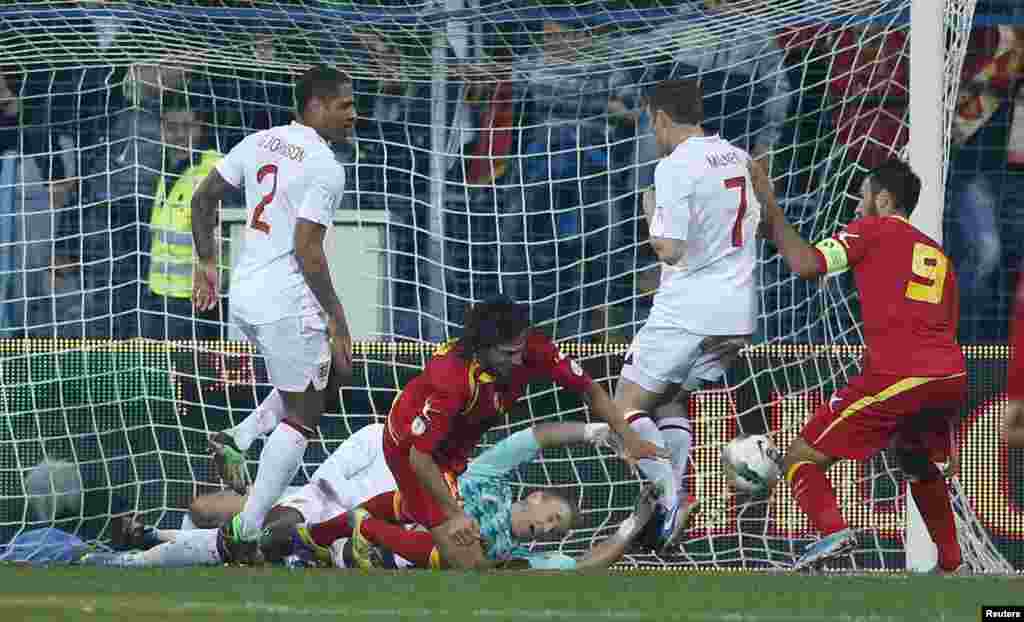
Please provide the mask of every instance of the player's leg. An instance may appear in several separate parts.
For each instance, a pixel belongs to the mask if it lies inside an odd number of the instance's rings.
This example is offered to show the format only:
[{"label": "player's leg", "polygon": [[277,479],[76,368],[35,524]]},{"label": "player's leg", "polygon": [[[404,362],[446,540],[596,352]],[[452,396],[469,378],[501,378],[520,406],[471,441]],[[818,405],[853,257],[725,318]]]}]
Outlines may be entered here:
[{"label": "player's leg", "polygon": [[907,476],[911,493],[933,541],[937,548],[939,569],[944,572],[954,572],[961,566],[962,557],[945,474],[935,463],[949,462],[958,455],[955,430],[958,410],[966,399],[967,389],[966,375],[929,383],[922,405],[924,409],[904,425],[893,443],[893,454]]},{"label": "player's leg", "polygon": [[243,510],[246,497],[238,494],[231,490],[223,490],[218,492],[195,497],[189,507],[189,517],[193,526],[200,529],[211,529],[219,527]]},{"label": "player's leg", "polygon": [[926,452],[912,449],[895,449],[894,454],[901,468],[908,477],[911,494],[933,541],[936,545],[938,557],[938,566],[944,572],[955,572],[962,564],[962,554],[958,540],[955,520],[944,475],[931,460]]},{"label": "player's leg", "polygon": [[309,440],[313,435],[323,407],[323,392],[312,389],[304,392],[281,391],[288,415],[269,437],[261,453],[256,479],[251,488],[243,510],[238,516],[238,536],[245,541],[253,541],[260,535],[266,515],[277,502],[298,472]]},{"label": "player's leg", "polygon": [[796,564],[797,568],[806,567],[853,549],[857,542],[840,511],[834,489],[824,472],[839,459],[864,460],[888,447],[893,436],[906,420],[906,413],[917,411],[920,405],[920,395],[928,393],[927,380],[913,378],[867,375],[852,378],[847,386],[834,393],[829,402],[819,406],[787,451],[783,461],[782,468],[797,503],[824,538],[809,547]]},{"label": "player's leg", "polygon": [[166,541],[145,550],[137,550],[115,553],[90,552],[82,556],[77,563],[82,565],[128,567],[180,567],[218,564],[225,561],[218,543],[220,529],[195,529],[186,531],[164,530]]},{"label": "player's leg", "polygon": [[687,415],[687,405],[690,393],[684,389],[679,391],[674,399],[657,407],[654,416],[655,421],[667,447],[671,453],[671,467],[679,508],[673,521],[671,531],[662,543],[662,550],[676,546],[680,540],[699,509],[699,500],[691,500],[686,480],[686,476],[692,444],[692,425]]},{"label": "player's leg", "polygon": [[323,410],[324,398],[330,367],[330,349],[322,319],[318,317],[298,317],[256,327],[249,326],[246,332],[265,354],[270,383],[279,391],[287,415],[269,437],[261,453],[257,476],[241,513],[225,525],[225,542],[231,553],[241,556],[254,551],[267,514],[286,490],[300,467],[309,439],[313,436]]}]

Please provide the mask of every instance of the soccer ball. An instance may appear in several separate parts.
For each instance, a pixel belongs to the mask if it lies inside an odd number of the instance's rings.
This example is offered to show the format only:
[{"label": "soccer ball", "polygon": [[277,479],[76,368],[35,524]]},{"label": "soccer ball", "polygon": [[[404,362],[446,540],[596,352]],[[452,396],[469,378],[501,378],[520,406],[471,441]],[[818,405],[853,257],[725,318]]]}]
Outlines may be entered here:
[{"label": "soccer ball", "polygon": [[730,485],[739,491],[754,495],[765,496],[770,493],[779,479],[781,455],[769,436],[757,434],[740,436],[729,442],[722,450],[721,458],[723,469]]},{"label": "soccer ball", "polygon": [[36,522],[52,521],[62,517],[79,514],[82,503],[82,480],[77,466],[66,461],[47,459],[30,469],[26,474],[24,480],[25,491],[28,496],[28,503]]}]

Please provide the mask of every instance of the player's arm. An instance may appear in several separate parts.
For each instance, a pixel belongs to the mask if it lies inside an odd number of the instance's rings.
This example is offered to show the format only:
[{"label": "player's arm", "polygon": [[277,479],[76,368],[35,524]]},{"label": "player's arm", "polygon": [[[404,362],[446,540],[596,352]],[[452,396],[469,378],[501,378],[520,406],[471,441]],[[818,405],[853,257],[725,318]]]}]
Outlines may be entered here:
[{"label": "player's arm", "polygon": [[549,423],[541,424],[522,430],[510,435],[492,447],[483,452],[471,462],[463,477],[504,478],[521,465],[532,462],[542,449],[558,447],[579,443],[597,443],[607,436],[609,425],[601,423]]},{"label": "player's arm", "polygon": [[192,231],[196,254],[201,262],[212,262],[216,260],[216,248],[214,236],[214,231],[217,224],[217,213],[218,207],[222,201],[229,193],[237,188],[225,179],[215,167],[203,180],[193,195],[191,202],[191,211]]},{"label": "player's arm", "polygon": [[529,365],[562,387],[578,393],[595,416],[608,423],[622,441],[626,460],[646,458],[671,458],[668,451],[642,439],[636,431],[626,422],[625,418],[601,384],[595,383],[592,379],[574,359],[561,353],[555,344],[548,338],[539,334],[535,334],[530,338],[527,355]]},{"label": "player's arm", "polygon": [[655,496],[653,487],[646,487],[641,493],[633,512],[621,525],[615,533],[594,547],[574,564],[574,569],[581,570],[604,569],[621,559],[635,538],[638,537],[653,516],[655,507]]},{"label": "player's arm", "polygon": [[345,328],[347,334],[347,323],[343,306],[334,287],[331,277],[327,258],[324,249],[324,244],[327,228],[324,224],[301,218],[297,218],[294,238],[295,256],[305,281],[319,304],[330,320]]},{"label": "player's arm", "polygon": [[293,242],[295,257],[305,282],[326,315],[334,361],[341,376],[348,376],[351,371],[351,338],[344,309],[333,285],[326,255],[324,251],[324,240],[328,227],[333,225],[333,214],[340,201],[344,186],[344,171],[339,169],[325,167],[309,171],[306,191],[298,208]]},{"label": "player's arm", "polygon": [[769,240],[773,242],[791,270],[803,279],[813,279],[828,271],[828,265],[818,250],[801,237],[797,231],[788,223],[782,210],[777,202],[770,178],[760,162],[750,160],[749,167],[753,188],[757,198],[765,210],[765,220],[762,229],[763,235]]},{"label": "player's arm", "polygon": [[440,506],[448,519],[455,518],[464,515],[456,500],[452,495],[439,467],[430,453],[422,451],[414,445],[410,449],[410,464],[419,481]]},{"label": "player's arm", "polygon": [[218,206],[229,193],[240,187],[244,178],[243,153],[248,139],[244,139],[230,151],[202,181],[194,193],[190,202],[193,243],[198,261],[195,267],[193,278],[193,302],[196,308],[201,311],[209,310],[216,305],[219,292],[218,273],[216,262],[217,250],[213,231],[217,225],[217,214]]},{"label": "player's arm", "polygon": [[[659,205],[656,190],[659,185],[657,181],[659,176],[657,172],[663,168],[656,169],[655,186],[648,188],[643,195],[643,210],[649,226],[649,238],[651,246],[658,260],[668,265],[676,265],[682,261],[685,256],[686,246],[686,235],[688,227],[688,218],[681,206],[676,206],[675,210],[671,213],[667,197],[663,197],[663,203]],[[671,194],[663,182],[663,194]]]}]

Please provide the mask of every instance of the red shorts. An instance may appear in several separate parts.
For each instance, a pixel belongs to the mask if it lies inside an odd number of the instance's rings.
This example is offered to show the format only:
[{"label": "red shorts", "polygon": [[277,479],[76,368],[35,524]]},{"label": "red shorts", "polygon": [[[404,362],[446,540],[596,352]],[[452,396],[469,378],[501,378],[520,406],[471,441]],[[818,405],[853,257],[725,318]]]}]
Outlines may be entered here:
[{"label": "red shorts", "polygon": [[[387,436],[386,430],[383,448],[383,454],[398,487],[395,496],[395,513],[404,519],[431,529],[447,521],[447,516],[440,505],[422,484],[410,464],[408,450],[399,449]],[[457,474],[452,470],[441,467],[441,472],[453,497],[461,504],[457,482]]]},{"label": "red shorts", "polygon": [[886,448],[897,447],[927,452],[933,462],[944,462],[949,459],[952,447],[955,419],[967,396],[967,374],[936,378],[899,377],[868,374],[852,378],[847,386],[835,392],[828,403],[821,404],[799,434],[811,446],[830,457],[863,460]]}]

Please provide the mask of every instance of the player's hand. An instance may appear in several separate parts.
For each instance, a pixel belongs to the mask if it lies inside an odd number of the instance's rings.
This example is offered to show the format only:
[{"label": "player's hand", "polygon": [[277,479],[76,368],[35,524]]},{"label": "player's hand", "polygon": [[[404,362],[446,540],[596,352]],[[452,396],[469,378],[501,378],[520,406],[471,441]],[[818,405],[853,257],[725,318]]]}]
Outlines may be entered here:
[{"label": "player's hand", "polygon": [[1010,447],[1017,447],[1022,446],[1022,440],[1024,440],[1024,400],[1009,400],[1006,405],[1001,428],[1001,435],[1004,442]]},{"label": "player's hand", "polygon": [[631,466],[635,466],[636,462],[641,459],[664,460],[671,460],[671,452],[666,448],[662,448],[651,442],[643,439],[632,428],[627,426],[621,433],[623,447],[622,458],[625,461]]},{"label": "player's hand", "polygon": [[207,311],[217,306],[219,290],[219,272],[215,260],[200,260],[195,264],[193,278],[193,290],[192,297],[194,308],[198,311]]},{"label": "player's hand", "polygon": [[339,378],[349,378],[352,373],[352,340],[344,315],[340,319],[330,318],[328,322],[328,333],[333,365],[337,372]]},{"label": "player's hand", "polygon": [[460,546],[469,546],[481,540],[480,529],[479,525],[476,520],[464,513],[449,520],[446,527],[448,535]]}]

